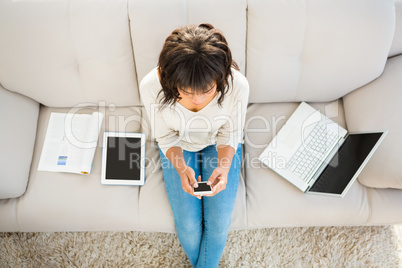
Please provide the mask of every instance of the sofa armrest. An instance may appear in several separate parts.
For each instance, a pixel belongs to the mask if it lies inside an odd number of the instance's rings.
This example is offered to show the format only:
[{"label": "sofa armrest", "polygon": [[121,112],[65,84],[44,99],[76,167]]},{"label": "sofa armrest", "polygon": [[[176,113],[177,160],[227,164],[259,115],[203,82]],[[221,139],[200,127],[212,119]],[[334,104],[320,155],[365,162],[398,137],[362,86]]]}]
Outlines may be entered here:
[{"label": "sofa armrest", "polygon": [[0,149],[0,199],[13,198],[23,195],[26,191],[35,142],[39,110],[39,103],[20,94],[11,92],[0,86]]},{"label": "sofa armrest", "polygon": [[366,186],[374,188],[391,188],[402,189],[402,171],[401,166],[402,138],[402,107],[401,103],[402,99],[402,56],[397,56],[388,60],[383,73],[378,79],[355,91],[344,97],[344,107],[347,126],[350,132],[384,130],[390,131],[358,178],[360,183]]}]

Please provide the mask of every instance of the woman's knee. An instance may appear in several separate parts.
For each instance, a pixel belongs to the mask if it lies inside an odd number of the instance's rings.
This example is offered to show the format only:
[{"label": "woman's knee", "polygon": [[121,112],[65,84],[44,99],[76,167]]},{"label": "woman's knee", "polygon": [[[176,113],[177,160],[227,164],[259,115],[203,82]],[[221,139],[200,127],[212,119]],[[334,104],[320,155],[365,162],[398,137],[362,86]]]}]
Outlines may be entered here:
[{"label": "woman's knee", "polygon": [[208,217],[208,219],[205,219],[205,227],[208,231],[217,235],[225,235],[228,231],[230,227],[231,223],[231,214],[229,215],[225,214],[227,215],[221,215],[213,217]]},{"label": "woman's knee", "polygon": [[175,219],[174,219],[177,232],[180,232],[185,234],[189,234],[196,233],[202,231],[202,218],[200,217],[193,217],[179,216],[175,216]]}]

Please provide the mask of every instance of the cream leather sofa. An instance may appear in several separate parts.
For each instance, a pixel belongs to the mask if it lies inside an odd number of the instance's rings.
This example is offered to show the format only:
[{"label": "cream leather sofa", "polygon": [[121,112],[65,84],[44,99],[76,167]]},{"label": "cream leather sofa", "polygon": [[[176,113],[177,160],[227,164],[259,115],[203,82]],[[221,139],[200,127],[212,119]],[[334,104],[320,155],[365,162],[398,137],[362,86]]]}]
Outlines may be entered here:
[{"label": "cream leather sofa", "polygon": [[[402,54],[402,0],[311,0],[307,1],[245,0],[42,0],[0,0],[0,231],[125,231],[129,230],[175,232],[173,218],[164,186],[157,146],[150,134],[150,125],[140,101],[138,85],[146,73],[156,66],[158,54],[165,39],[172,30],[183,25],[207,22],[222,30],[227,38],[237,62],[250,83],[250,95],[245,134],[243,170],[232,220],[231,229],[295,226],[366,225],[402,223]],[[388,136],[345,197],[337,198],[304,194],[258,162],[257,157],[301,101],[308,102],[351,131],[389,130]],[[73,108],[83,114],[101,110],[105,115],[101,131],[145,132],[148,138],[146,181],[143,187],[105,186],[100,184],[101,146],[99,141],[90,176],[37,171],[50,112],[69,112]]]}]

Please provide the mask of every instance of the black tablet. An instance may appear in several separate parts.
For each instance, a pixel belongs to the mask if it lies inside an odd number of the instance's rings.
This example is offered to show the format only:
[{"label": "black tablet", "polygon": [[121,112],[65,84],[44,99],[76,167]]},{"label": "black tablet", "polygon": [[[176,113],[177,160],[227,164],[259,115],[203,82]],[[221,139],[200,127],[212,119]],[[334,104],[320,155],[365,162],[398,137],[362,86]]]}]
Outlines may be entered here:
[{"label": "black tablet", "polygon": [[101,179],[101,183],[105,185],[144,185],[145,179],[145,145],[146,141],[144,133],[135,133],[113,132],[104,132],[103,141],[102,162]]}]

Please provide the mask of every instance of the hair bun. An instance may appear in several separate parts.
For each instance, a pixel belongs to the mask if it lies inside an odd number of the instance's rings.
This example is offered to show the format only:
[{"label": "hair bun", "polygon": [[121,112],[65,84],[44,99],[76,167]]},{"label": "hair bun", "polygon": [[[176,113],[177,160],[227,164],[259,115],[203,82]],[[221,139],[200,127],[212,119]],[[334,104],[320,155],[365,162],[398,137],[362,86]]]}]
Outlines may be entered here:
[{"label": "hair bun", "polygon": [[210,30],[214,29],[214,26],[210,24],[206,23],[201,23],[203,24],[199,24],[198,27],[208,29],[206,30]]}]

